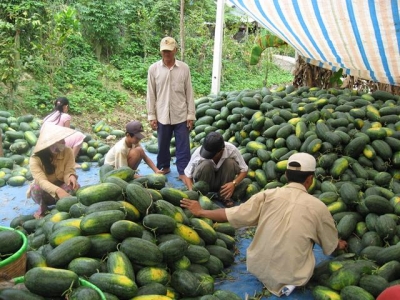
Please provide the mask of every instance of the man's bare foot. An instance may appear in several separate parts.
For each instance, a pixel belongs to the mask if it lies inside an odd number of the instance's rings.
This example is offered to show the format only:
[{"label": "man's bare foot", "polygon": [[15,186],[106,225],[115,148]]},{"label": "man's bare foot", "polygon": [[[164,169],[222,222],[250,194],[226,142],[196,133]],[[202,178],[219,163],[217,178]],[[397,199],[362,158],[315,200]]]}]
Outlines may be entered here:
[{"label": "man's bare foot", "polygon": [[40,207],[33,215],[35,219],[40,219],[44,217],[46,211],[42,211],[42,210]]}]

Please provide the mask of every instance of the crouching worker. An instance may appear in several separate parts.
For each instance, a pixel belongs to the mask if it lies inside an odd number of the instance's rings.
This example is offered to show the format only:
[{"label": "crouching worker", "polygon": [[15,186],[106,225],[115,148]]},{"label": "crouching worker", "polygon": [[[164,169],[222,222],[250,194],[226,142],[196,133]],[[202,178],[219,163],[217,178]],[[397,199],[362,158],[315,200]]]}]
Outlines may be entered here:
[{"label": "crouching worker", "polygon": [[276,296],[289,295],[295,287],[305,285],[311,278],[315,265],[315,259],[313,251],[314,244],[320,245],[325,255],[329,255],[337,249],[345,249],[347,245],[346,241],[340,240],[334,221],[326,205],[317,198],[307,193],[307,189],[312,185],[316,164],[315,158],[308,153],[296,153],[289,157],[287,167],[286,175],[288,182],[286,186],[262,191],[254,195],[246,202],[238,206],[213,210],[203,210],[198,201],[185,199],[181,200],[181,207],[189,209],[195,216],[208,218],[218,222],[229,222],[235,228],[251,226],[258,226],[255,235],[247,251],[247,269],[261,281],[268,290]]},{"label": "crouching worker", "polygon": [[[125,136],[112,147],[106,154],[104,164],[106,165],[110,165],[117,169],[123,166],[129,166],[132,170],[137,170],[142,160],[156,173],[163,174],[163,172],[157,168],[153,162],[148,156],[143,149],[140,144],[140,140],[144,138],[143,132],[144,132],[141,122],[137,121],[131,121],[126,124],[126,129]],[[136,174],[135,177],[139,177]]]},{"label": "crouching worker", "polygon": [[191,190],[195,181],[203,181],[208,183],[211,192],[217,192],[221,200],[226,207],[230,207],[234,206],[232,199],[233,194],[237,186],[247,175],[248,167],[238,149],[231,143],[225,142],[221,134],[216,132],[210,132],[205,138],[202,146],[195,150],[187,166],[184,171],[183,181],[189,190]]},{"label": "crouching worker", "polygon": [[69,196],[80,187],[77,181],[77,177],[75,169],[75,159],[73,149],[65,146],[65,138],[77,132],[69,128],[51,124],[43,125],[35,148],[29,162],[30,168],[34,181],[30,186],[27,193],[28,197],[32,197],[35,202],[40,205],[39,209],[34,213],[35,218],[41,218],[47,211],[49,206],[55,204],[58,199]]}]

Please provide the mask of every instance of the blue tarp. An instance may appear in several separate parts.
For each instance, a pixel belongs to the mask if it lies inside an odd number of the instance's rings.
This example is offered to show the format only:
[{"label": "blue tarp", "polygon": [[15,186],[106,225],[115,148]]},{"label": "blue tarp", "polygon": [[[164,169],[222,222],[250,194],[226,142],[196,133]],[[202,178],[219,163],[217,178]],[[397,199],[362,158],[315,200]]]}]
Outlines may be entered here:
[{"label": "blue tarp", "polygon": [[337,71],[342,68],[345,74],[365,79],[400,86],[400,0],[337,0],[333,1],[315,0],[228,0],[237,8],[290,45],[311,64],[327,69]]},{"label": "blue tarp", "polygon": [[[246,257],[246,250],[252,240],[243,234],[238,234],[237,251],[234,264],[226,270],[226,277],[222,279],[217,279],[215,285],[216,289],[228,290],[234,292],[244,299],[257,295],[262,295],[263,286],[254,276],[247,272],[245,259]],[[0,217],[0,226],[9,226],[12,219],[20,215],[32,214],[37,210],[38,206],[32,200],[26,198],[26,192],[28,183],[21,187],[15,187],[5,186],[0,188],[0,203],[2,207]],[[77,168],[77,172],[81,186],[90,185],[99,183],[99,168],[95,162],[89,171],[84,171]],[[175,165],[171,163],[171,172],[167,176],[167,184],[165,185],[178,188],[183,187],[183,183],[178,180],[178,175]],[[288,297],[280,297],[293,300],[308,299],[313,299],[311,291],[304,289],[297,289]],[[314,250],[317,263],[330,258],[323,254],[321,248],[317,247]],[[144,175],[151,174],[153,171],[144,163],[139,166],[139,174]],[[152,160],[156,162],[156,155],[148,153]],[[275,296],[271,296],[267,299],[280,299]],[[266,299],[265,297],[260,299]]]}]

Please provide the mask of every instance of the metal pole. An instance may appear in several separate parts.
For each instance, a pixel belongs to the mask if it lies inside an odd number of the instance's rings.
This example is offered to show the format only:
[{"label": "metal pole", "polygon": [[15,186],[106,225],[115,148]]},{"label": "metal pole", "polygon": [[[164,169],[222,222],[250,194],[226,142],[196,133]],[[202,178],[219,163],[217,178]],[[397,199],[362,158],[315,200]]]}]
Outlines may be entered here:
[{"label": "metal pole", "polygon": [[224,16],[224,0],[218,0],[217,4],[216,21],[216,25],[214,39],[214,47],[213,64],[212,81],[211,94],[218,94],[220,90],[221,69],[222,65],[221,63],[222,51],[223,34]]}]

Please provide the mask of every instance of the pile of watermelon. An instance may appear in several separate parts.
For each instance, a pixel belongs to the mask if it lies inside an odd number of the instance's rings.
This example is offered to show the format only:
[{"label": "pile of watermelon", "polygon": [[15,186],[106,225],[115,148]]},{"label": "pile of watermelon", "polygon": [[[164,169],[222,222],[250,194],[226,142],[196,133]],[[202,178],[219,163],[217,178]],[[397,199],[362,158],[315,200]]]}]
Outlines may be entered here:
[{"label": "pile of watermelon", "polygon": [[[317,162],[316,175],[309,192],[326,204],[337,225],[340,238],[348,241],[348,253],[337,253],[337,258],[317,267],[315,280],[310,283],[315,299],[346,299],[347,295],[361,294],[366,299],[374,299],[384,288],[399,282],[400,278],[400,172],[400,97],[384,91],[367,93],[346,89],[322,89],[314,87],[303,87],[296,89],[292,86],[283,86],[275,89],[263,89],[225,92],[196,99],[196,118],[195,127],[191,134],[192,151],[201,144],[207,133],[215,131],[220,132],[225,139],[238,147],[249,167],[246,186],[237,201],[245,201],[257,192],[286,184],[285,172],[288,157],[295,152],[306,152],[314,156]],[[158,153],[157,142],[148,142],[145,147],[149,152]],[[158,188],[149,188],[148,181],[141,183],[155,199]],[[130,180],[109,183],[118,184],[123,189]],[[93,158],[95,152],[91,149],[86,157]],[[174,154],[174,142],[169,150]],[[93,142],[93,149],[99,146]],[[96,130],[104,127],[101,123]],[[65,211],[70,217],[71,211]]]},{"label": "pile of watermelon", "polygon": [[196,100],[196,121],[192,139],[197,145],[201,144],[207,133],[215,131],[220,132],[225,139],[238,147],[250,168],[248,176],[250,181],[242,202],[261,190],[286,185],[284,174],[289,156],[297,152],[307,152],[317,159],[316,175],[309,192],[325,203],[337,224],[340,238],[347,240],[349,255],[339,256],[340,263],[334,262],[319,269],[313,296],[317,299],[346,299],[347,295],[361,294],[367,299],[374,299],[382,290],[390,285],[399,283],[400,277],[400,172],[400,97],[384,91],[365,93],[353,90],[326,89],[303,87],[298,89],[288,86],[272,90],[265,88],[257,90],[247,90],[210,95]]},{"label": "pile of watermelon", "polygon": [[237,300],[242,298],[232,292],[215,288],[215,279],[224,275],[225,270],[234,263],[235,247],[235,229],[228,223],[215,223],[208,219],[195,218],[190,212],[181,208],[178,201],[183,198],[197,199],[204,208],[213,209],[219,207],[206,196],[194,191],[186,191],[166,186],[166,175],[152,174],[134,179],[135,172],[127,166],[115,170],[104,164],[100,169],[99,183],[82,187],[77,191],[76,195],[60,199],[52,210],[43,219],[35,219],[31,216],[25,215],[18,216],[11,221],[10,226],[25,233],[28,237],[27,270],[25,277],[29,292],[44,297],[59,297],[72,294],[66,287],[74,287],[77,276],[86,280],[101,289],[107,299],[157,299],[161,300],[176,299],[223,299]]},{"label": "pile of watermelon", "polygon": [[[29,159],[32,154],[32,151],[37,142],[39,136],[42,120],[29,114],[17,117],[12,116],[11,112],[5,111],[0,111],[0,128],[3,132],[2,137],[2,145],[4,157],[0,157],[0,187],[5,185],[14,186],[21,186],[33,179],[29,169]],[[78,155],[77,161],[82,164],[82,170],[89,170],[91,164],[95,163],[100,166],[103,164],[105,154],[109,151],[111,144],[106,139],[107,136],[111,135],[118,139],[124,135],[124,131],[114,129],[103,121],[100,121],[92,126],[93,134],[85,133],[85,139]]]}]

